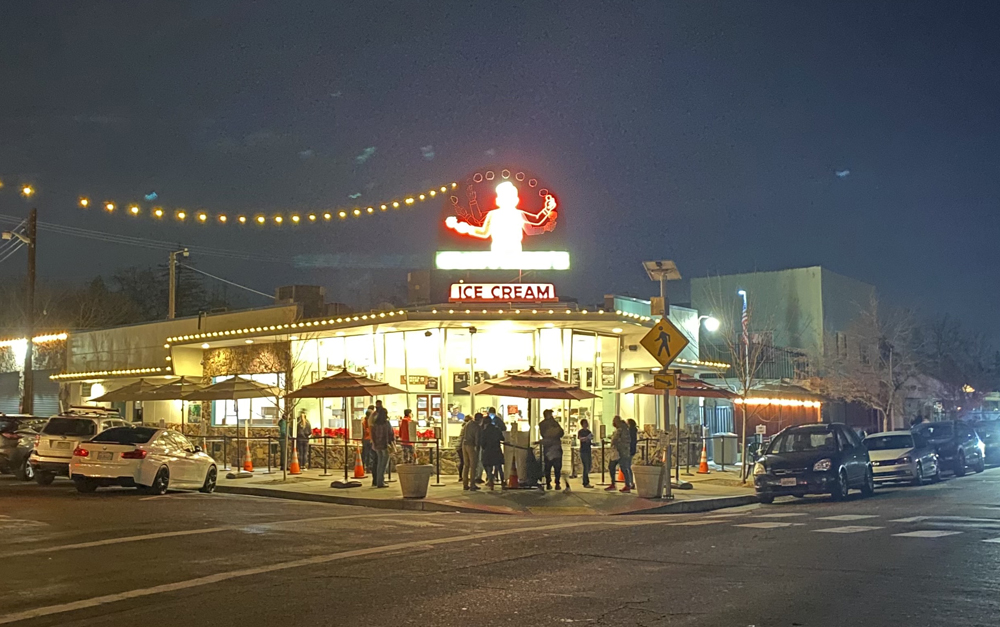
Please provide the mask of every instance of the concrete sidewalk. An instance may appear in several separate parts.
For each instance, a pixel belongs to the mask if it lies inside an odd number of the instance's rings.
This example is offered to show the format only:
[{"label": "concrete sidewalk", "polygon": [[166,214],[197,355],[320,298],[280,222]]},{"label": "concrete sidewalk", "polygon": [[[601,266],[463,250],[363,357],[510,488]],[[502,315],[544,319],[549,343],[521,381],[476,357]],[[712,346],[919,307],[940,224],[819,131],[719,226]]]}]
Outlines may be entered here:
[{"label": "concrete sidewalk", "polygon": [[557,515],[605,515],[667,513],[691,513],[744,505],[756,502],[753,488],[739,485],[738,473],[715,471],[708,475],[681,475],[682,480],[691,482],[693,489],[674,489],[672,500],[640,498],[632,494],[605,491],[603,485],[585,490],[578,479],[570,479],[571,491],[501,490],[499,486],[493,491],[483,488],[475,492],[464,491],[457,476],[441,476],[441,486],[435,486],[434,476],[426,499],[403,499],[396,479],[385,489],[372,488],[370,476],[360,480],[361,487],[345,489],[330,488],[330,482],[343,479],[342,471],[323,477],[320,470],[307,470],[301,475],[282,480],[281,473],[259,472],[248,478],[235,479],[219,478],[218,492],[391,509],[450,512],[548,516]]}]

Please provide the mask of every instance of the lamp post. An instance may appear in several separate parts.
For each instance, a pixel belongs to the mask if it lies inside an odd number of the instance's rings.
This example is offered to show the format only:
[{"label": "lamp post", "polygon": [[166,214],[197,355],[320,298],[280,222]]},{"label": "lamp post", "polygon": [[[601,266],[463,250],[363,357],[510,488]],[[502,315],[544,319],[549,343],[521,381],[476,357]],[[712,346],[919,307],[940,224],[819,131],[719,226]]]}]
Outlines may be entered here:
[{"label": "lamp post", "polygon": [[[22,234],[12,231],[2,233],[3,240],[18,239],[28,247],[28,258],[25,305],[25,330],[26,344],[23,367],[24,371],[24,377],[20,410],[24,414],[32,414],[34,394],[33,389],[33,348],[34,326],[34,297],[36,273],[36,246],[37,224],[37,208],[31,208],[26,226],[26,233]],[[29,186],[25,186],[22,190],[22,195],[29,198],[35,191]]]},{"label": "lamp post", "polygon": [[746,408],[750,382],[749,346],[748,327],[749,320],[748,297],[746,290],[740,289],[736,292],[742,299],[741,325],[742,329],[741,338],[744,360],[742,371],[740,376],[743,401],[741,405],[743,416],[743,425],[741,437],[743,441],[742,454],[741,480],[745,482],[748,476],[746,431],[747,415]]}]

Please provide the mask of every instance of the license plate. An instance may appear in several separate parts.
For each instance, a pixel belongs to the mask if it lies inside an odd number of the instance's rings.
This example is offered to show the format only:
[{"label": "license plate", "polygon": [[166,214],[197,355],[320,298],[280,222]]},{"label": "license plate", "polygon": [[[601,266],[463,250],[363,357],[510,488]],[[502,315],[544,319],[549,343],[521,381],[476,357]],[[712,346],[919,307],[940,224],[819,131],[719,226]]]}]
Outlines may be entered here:
[{"label": "license plate", "polygon": [[780,485],[784,487],[793,487],[797,485],[797,480],[794,478],[780,478]]},{"label": "license plate", "polygon": [[97,456],[98,461],[111,461],[114,457],[114,452],[99,452]]},{"label": "license plate", "polygon": [[67,441],[55,441],[53,444],[54,448],[59,449],[71,449],[71,442]]}]

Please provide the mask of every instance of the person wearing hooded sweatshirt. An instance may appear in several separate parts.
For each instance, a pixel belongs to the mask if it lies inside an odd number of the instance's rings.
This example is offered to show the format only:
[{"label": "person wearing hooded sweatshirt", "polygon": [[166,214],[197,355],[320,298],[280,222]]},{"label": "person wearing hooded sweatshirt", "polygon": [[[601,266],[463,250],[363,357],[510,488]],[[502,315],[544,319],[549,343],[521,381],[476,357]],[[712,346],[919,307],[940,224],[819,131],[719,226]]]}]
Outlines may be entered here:
[{"label": "person wearing hooded sweatshirt", "polygon": [[561,440],[564,435],[564,430],[554,418],[552,410],[546,410],[542,413],[544,417],[538,426],[543,448],[546,489],[552,490],[551,480],[554,469],[555,479],[555,490],[561,489],[562,451],[562,445]]}]

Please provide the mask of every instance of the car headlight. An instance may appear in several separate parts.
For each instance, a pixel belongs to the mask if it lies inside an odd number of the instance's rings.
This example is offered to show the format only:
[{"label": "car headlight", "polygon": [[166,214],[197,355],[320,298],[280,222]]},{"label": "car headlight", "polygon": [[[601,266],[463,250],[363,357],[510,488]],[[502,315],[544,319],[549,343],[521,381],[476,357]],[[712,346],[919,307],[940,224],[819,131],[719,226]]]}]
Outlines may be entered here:
[{"label": "car headlight", "polygon": [[813,467],[813,471],[820,472],[827,471],[831,469],[832,463],[831,459],[827,458],[826,459],[822,459],[815,463]]},{"label": "car headlight", "polygon": [[910,456],[906,456],[896,460],[895,464],[900,465],[910,464],[912,462],[912,458]]},{"label": "car headlight", "polygon": [[760,462],[756,462],[754,466],[753,473],[756,477],[758,475],[763,475],[767,472],[764,464]]}]

